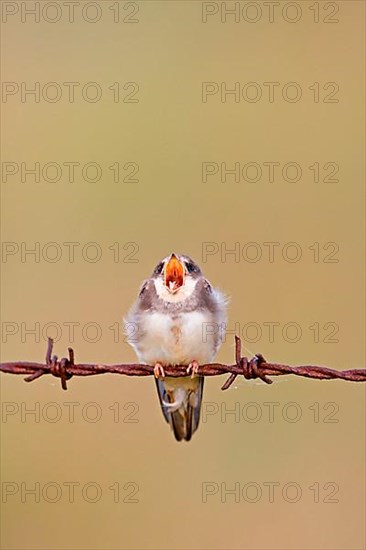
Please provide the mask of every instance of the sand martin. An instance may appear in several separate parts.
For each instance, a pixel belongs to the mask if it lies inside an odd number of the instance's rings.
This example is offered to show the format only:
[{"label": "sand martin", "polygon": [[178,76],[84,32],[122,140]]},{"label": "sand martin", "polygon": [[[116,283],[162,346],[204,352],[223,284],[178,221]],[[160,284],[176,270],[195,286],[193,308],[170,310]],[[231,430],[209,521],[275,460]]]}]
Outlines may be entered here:
[{"label": "sand martin", "polygon": [[[158,263],[149,279],[145,280],[140,289],[138,297],[125,320],[125,328],[128,341],[135,350],[140,362],[154,366],[154,370],[159,398],[164,417],[171,427],[177,440],[190,440],[199,424],[204,378],[196,374],[198,365],[212,362],[221,344],[226,320],[226,299],[219,291],[214,289],[202,273],[198,265],[190,258],[184,255],[179,256],[173,253]],[[175,378],[165,376],[164,366],[185,365],[192,376]]]}]

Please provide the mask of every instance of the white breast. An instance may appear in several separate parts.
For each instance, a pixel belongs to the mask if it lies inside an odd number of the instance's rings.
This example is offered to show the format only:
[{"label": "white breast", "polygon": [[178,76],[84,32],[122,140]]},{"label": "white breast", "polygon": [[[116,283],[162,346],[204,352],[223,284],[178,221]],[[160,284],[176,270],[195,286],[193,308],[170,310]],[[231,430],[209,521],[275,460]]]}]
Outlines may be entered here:
[{"label": "white breast", "polygon": [[194,312],[180,313],[175,319],[168,314],[153,312],[147,312],[139,316],[138,329],[134,337],[129,339],[130,344],[134,347],[140,361],[152,365],[158,362],[163,365],[176,364],[188,365],[191,361],[195,360],[200,364],[211,362],[216,352],[217,346],[217,331],[222,329],[213,319],[209,312]]}]

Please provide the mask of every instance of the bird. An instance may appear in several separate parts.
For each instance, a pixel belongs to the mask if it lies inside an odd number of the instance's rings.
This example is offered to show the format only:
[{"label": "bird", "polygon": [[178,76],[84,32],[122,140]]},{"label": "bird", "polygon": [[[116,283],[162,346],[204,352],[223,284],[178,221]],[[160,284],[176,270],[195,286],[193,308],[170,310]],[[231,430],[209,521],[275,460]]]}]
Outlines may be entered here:
[{"label": "bird", "polygon": [[[157,264],[150,277],[142,282],[137,299],[125,319],[125,331],[128,343],[133,347],[140,363],[153,365],[156,385],[161,408],[166,421],[169,423],[177,441],[189,441],[199,425],[204,382],[204,377],[197,374],[199,365],[212,362],[218,351],[224,338],[227,314],[227,297],[220,291],[214,288],[205,277],[197,263],[188,256],[171,253]],[[165,377],[164,366],[186,365],[190,377]]]}]

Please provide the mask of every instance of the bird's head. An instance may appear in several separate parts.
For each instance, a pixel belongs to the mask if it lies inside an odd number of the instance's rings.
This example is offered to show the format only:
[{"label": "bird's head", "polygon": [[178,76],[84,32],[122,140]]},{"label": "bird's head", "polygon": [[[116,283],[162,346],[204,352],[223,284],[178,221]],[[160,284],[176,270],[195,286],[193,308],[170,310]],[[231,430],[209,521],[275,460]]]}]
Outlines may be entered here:
[{"label": "bird's head", "polygon": [[153,272],[152,276],[157,294],[161,298],[167,301],[176,302],[184,300],[192,294],[198,281],[203,275],[198,265],[190,258],[184,255],[178,255],[173,253],[158,263]]}]

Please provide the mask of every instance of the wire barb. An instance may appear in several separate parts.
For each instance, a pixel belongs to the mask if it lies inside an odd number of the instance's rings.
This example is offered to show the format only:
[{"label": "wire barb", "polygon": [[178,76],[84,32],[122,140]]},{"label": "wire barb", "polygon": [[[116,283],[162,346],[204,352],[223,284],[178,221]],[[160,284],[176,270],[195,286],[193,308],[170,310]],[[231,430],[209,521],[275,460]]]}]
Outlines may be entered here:
[{"label": "wire barb", "polygon": [[[225,390],[230,387],[238,375],[242,375],[247,380],[260,378],[264,383],[270,384],[274,381],[267,376],[281,376],[290,374],[320,380],[340,379],[348,381],[361,382],[366,382],[366,369],[355,369],[343,371],[338,371],[325,367],[307,365],[294,367],[287,365],[270,363],[259,353],[249,360],[241,355],[241,339],[235,336],[235,364],[229,365],[218,363],[212,363],[199,366],[199,376],[215,376],[225,374],[230,375],[221,389]],[[67,380],[74,376],[86,376],[109,373],[131,376],[147,376],[154,375],[154,367],[150,365],[136,364],[103,365],[97,364],[75,364],[74,357],[74,352],[73,348],[68,348],[69,357],[58,360],[56,355],[52,356],[53,346],[53,340],[49,337],[47,347],[45,364],[28,362],[12,362],[0,364],[0,370],[5,373],[27,375],[25,382],[31,382],[46,374],[50,374],[61,379],[62,390],[67,390]],[[187,366],[180,365],[176,366],[164,366],[165,376],[174,377],[181,377],[190,376],[187,372]]]},{"label": "wire barb", "polygon": [[[48,342],[46,354],[46,365],[49,369],[49,373],[56,377],[59,377],[61,380],[61,385],[63,390],[67,390],[67,386],[66,381],[74,375],[71,373],[67,372],[67,367],[74,366],[74,352],[72,348],[68,348],[69,354],[69,359],[63,357],[59,362],[56,355],[52,356],[53,344],[53,340],[50,338],[48,338]],[[25,382],[31,382],[45,374],[46,374],[46,371],[39,369],[29,376],[25,378]]]}]

